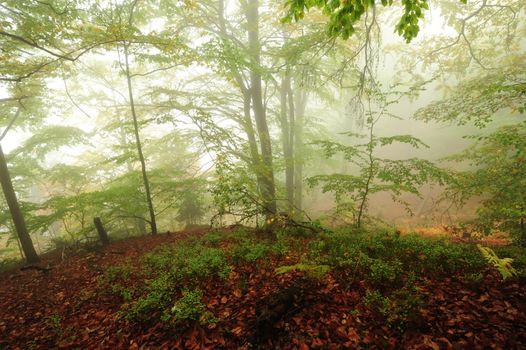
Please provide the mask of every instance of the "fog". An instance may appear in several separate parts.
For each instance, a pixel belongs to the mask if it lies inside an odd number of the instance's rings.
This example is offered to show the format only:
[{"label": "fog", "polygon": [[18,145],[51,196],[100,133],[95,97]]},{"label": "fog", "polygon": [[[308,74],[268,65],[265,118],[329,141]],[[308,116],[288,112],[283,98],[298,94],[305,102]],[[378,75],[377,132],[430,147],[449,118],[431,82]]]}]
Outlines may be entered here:
[{"label": "fog", "polygon": [[[488,135],[505,125],[523,125],[526,48],[525,2],[521,1],[435,1],[419,20],[419,34],[409,42],[394,31],[403,9],[397,5],[366,11],[349,38],[328,35],[329,18],[312,8],[302,20],[282,23],[286,10],[282,2],[262,1],[248,5],[229,0],[224,2],[104,1],[80,1],[76,11],[66,6],[63,13],[49,6],[6,4],[0,10],[7,29],[1,32],[4,66],[0,83],[1,125],[9,130],[1,141],[13,184],[29,231],[40,253],[61,242],[85,241],[94,234],[93,217],[101,217],[111,237],[129,236],[154,231],[176,231],[195,225],[231,225],[264,226],[271,216],[281,212],[301,223],[317,219],[324,225],[357,224],[363,211],[366,225],[378,224],[410,230],[423,226],[457,225],[476,218],[485,194],[475,193],[459,205],[444,193],[449,185],[426,162],[409,169],[397,161],[420,158],[442,171],[470,170],[477,165],[443,159],[460,153],[479,141],[465,135]],[[8,207],[4,202],[0,234],[0,254],[10,257],[18,255],[17,237]],[[371,159],[377,157],[370,169],[380,169],[385,161],[391,172],[369,176],[366,168],[349,160]],[[363,147],[364,154],[349,150],[327,155],[323,144]],[[411,134],[426,145],[415,149],[413,140],[387,142],[379,138]],[[369,177],[361,183],[336,183],[334,174]],[[413,180],[400,180],[409,173]]]}]

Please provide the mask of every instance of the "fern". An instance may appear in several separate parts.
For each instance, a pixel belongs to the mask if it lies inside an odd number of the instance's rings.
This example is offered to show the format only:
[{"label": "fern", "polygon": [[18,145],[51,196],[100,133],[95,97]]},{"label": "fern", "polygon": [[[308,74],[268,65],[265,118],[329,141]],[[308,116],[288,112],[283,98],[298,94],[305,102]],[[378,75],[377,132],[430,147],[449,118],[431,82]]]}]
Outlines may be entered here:
[{"label": "fern", "polygon": [[282,274],[287,273],[293,271],[304,271],[309,277],[318,278],[324,278],[325,274],[329,272],[331,268],[327,265],[315,265],[311,264],[297,263],[299,264],[282,266],[275,269],[275,274]]},{"label": "fern", "polygon": [[484,247],[478,244],[477,246],[480,251],[489,264],[493,265],[500,273],[504,280],[517,275],[517,271],[513,268],[511,264],[514,260],[511,258],[499,258],[496,254],[492,249],[488,247]]}]

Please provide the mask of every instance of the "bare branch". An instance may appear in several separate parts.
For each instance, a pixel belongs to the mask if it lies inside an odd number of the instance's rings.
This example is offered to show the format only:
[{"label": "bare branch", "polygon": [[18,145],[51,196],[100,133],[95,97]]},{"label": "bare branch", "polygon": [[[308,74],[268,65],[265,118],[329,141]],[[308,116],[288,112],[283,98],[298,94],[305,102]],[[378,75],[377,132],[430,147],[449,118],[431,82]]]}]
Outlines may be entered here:
[{"label": "bare branch", "polygon": [[11,128],[18,117],[22,108],[23,107],[19,106],[15,114],[6,127],[0,137],[0,142],[2,141],[7,134],[8,132]]},{"label": "bare branch", "polygon": [[0,30],[0,35],[6,36],[14,40],[22,42],[30,46],[34,47],[51,55],[58,58],[70,61],[74,61],[74,59],[66,55],[54,52],[42,46],[31,40],[30,40],[18,35],[6,32],[2,30]]}]

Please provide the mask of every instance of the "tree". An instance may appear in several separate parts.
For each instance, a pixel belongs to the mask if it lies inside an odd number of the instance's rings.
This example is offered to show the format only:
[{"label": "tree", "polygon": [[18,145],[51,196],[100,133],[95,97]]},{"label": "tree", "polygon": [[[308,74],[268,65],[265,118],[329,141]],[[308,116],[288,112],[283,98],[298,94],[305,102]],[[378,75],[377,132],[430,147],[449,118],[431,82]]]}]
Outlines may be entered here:
[{"label": "tree", "polygon": [[[268,21],[256,21],[259,17],[280,16],[281,12],[275,10],[274,3],[244,2],[238,7],[225,8],[224,1],[201,2],[190,15],[194,26],[205,33],[201,36],[208,40],[200,47],[201,59],[213,73],[208,72],[191,80],[205,80],[209,82],[206,86],[195,84],[199,89],[195,91],[192,99],[179,97],[179,105],[198,124],[208,148],[219,154],[229,153],[243,162],[254,175],[243,178],[256,180],[257,198],[253,198],[264,215],[271,217],[278,206],[291,210],[301,211],[295,203],[293,188],[297,188],[296,197],[300,199],[302,175],[294,176],[296,164],[301,168],[303,164],[298,157],[303,149],[302,138],[294,136],[301,131],[304,124],[304,108],[307,92],[325,90],[319,86],[312,86],[306,83],[311,67],[319,64],[321,55],[331,47],[330,40],[319,32],[320,26],[314,25],[308,30],[300,26],[279,26],[279,31],[284,34],[276,38],[276,25]],[[281,170],[285,172],[285,196],[281,197]],[[278,143],[273,128],[277,125],[281,132],[282,148]],[[236,124],[224,123],[225,117]],[[298,108],[294,107],[296,98],[298,102]],[[280,105],[283,99],[287,105]],[[295,115],[300,112],[297,122]]]},{"label": "tree", "polygon": [[502,63],[500,67],[488,71],[479,69],[476,76],[463,79],[446,98],[432,103],[421,109],[415,114],[415,118],[426,121],[438,121],[446,123],[453,123],[460,125],[473,124],[478,127],[483,128],[493,120],[498,113],[505,111],[522,113],[526,112],[526,78],[522,75],[526,68],[526,54],[510,54]]},{"label": "tree", "polygon": [[15,226],[27,263],[36,263],[40,260],[36,252],[26,226],[25,221],[18,203],[15,191],[14,191],[4,154],[0,145],[0,180],[7,204],[11,213],[11,216]]},{"label": "tree", "polygon": [[470,166],[468,170],[462,171],[453,171],[456,180],[448,188],[445,197],[453,201],[461,207],[467,200],[474,197],[481,199],[481,206],[477,211],[478,217],[476,222],[483,232],[489,232],[495,229],[511,233],[521,244],[526,245],[526,120],[522,122],[501,127],[488,135],[474,137],[477,142],[461,154],[448,158],[458,162],[466,163]]},{"label": "tree", "polygon": [[[453,3],[445,3],[440,7],[447,23],[456,31],[444,34],[426,42],[418,59],[406,51],[406,56],[414,59],[407,60],[405,65],[411,80],[422,81],[422,75],[433,70],[442,72],[438,86],[445,91],[444,98],[431,103],[417,111],[415,118],[429,122],[435,121],[457,125],[467,125],[481,129],[481,135],[466,137],[475,143],[462,153],[446,158],[457,162],[463,170],[451,170],[454,181],[450,182],[443,199],[462,207],[469,198],[478,198],[480,202],[475,223],[485,233],[497,229],[508,232],[524,242],[524,169],[522,160],[524,151],[524,113],[526,109],[526,79],[524,75],[526,58],[523,48],[523,39],[526,29],[524,18],[524,3],[516,0],[506,0],[496,4],[485,1],[474,2],[460,9]],[[422,69],[415,69],[418,64]]]},{"label": "tree", "polygon": [[[317,144],[321,146],[326,156],[331,157],[338,153],[342,153],[344,157],[354,168],[354,174],[344,174],[316,175],[308,179],[309,185],[313,186],[322,185],[322,192],[330,192],[334,193],[339,212],[342,213],[346,211],[351,213],[354,224],[358,227],[362,226],[363,218],[367,211],[369,198],[372,194],[380,192],[388,192],[394,200],[403,204],[409,212],[409,205],[400,198],[401,194],[408,193],[419,195],[418,187],[428,182],[445,183],[448,175],[429,161],[417,158],[401,159],[395,159],[381,158],[376,155],[377,149],[397,143],[406,144],[414,148],[427,147],[421,140],[410,135],[380,136],[375,135],[375,127],[382,117],[391,116],[388,111],[388,106],[398,101],[401,97],[395,95],[395,99],[388,100],[386,94],[376,93],[369,97],[365,124],[368,134],[364,135],[348,132],[342,134],[357,139],[366,138],[366,142],[347,145],[332,141],[318,141]],[[373,109],[376,102],[378,109]]]},{"label": "tree", "polygon": [[[368,10],[380,4],[384,6],[393,6],[394,0],[383,0],[379,1],[373,0],[343,1],[317,0],[287,0],[288,14],[282,19],[286,22],[297,21],[304,17],[306,12],[312,8],[317,8],[321,10],[323,14],[329,16],[327,27],[328,34],[332,37],[341,37],[345,40],[355,33],[356,29],[356,24]],[[424,11],[429,9],[428,0],[402,0],[403,13],[395,27],[396,32],[409,42],[417,36],[419,31],[419,22],[424,16]],[[465,4],[468,0],[459,0]]]},{"label": "tree", "polygon": [[[17,116],[22,108],[28,110],[30,106],[35,104],[41,108],[37,97],[41,94],[43,89],[42,78],[53,75],[63,61],[74,62],[87,52],[102,43],[85,40],[81,40],[78,35],[78,27],[73,26],[72,22],[78,24],[82,17],[76,7],[67,1],[58,0],[51,4],[44,2],[31,2],[7,1],[0,7],[0,15],[3,25],[0,31],[0,41],[2,48],[0,58],[3,63],[0,69],[0,80],[2,87],[11,93],[11,97],[0,99],[4,102],[16,101],[19,105]],[[23,245],[28,262],[36,260],[31,240],[27,238],[27,230],[11,181],[6,162],[0,165],[3,170],[3,184],[4,193],[9,204],[18,233]],[[23,123],[32,127],[31,123],[37,121],[38,126],[41,122],[42,114],[33,109],[27,113],[28,118],[24,118]],[[7,124],[4,134],[18,121],[16,117]],[[2,154],[0,162],[6,160]],[[29,104],[21,103],[28,99]],[[71,31],[67,28],[77,28]]]},{"label": "tree", "polygon": [[198,224],[203,218],[205,213],[204,208],[204,204],[202,194],[198,192],[198,189],[189,188],[183,195],[178,211],[177,220],[184,223],[186,227]]},{"label": "tree", "polygon": [[[55,151],[63,151],[68,146],[85,144],[88,136],[81,130],[75,127],[62,125],[47,125],[33,131],[32,136],[23,141],[19,146],[9,153],[9,159],[8,163],[11,167],[11,173],[16,182],[16,187],[22,193],[33,194],[20,203],[26,227],[30,234],[45,232],[54,222],[48,221],[36,213],[41,207],[42,203],[45,199],[47,187],[56,184],[55,179],[60,179],[62,185],[69,181],[78,183],[86,180],[86,175],[74,167],[56,165],[48,170],[44,165],[47,156]],[[67,191],[71,189],[61,185],[60,190]]]},{"label": "tree", "polygon": [[[137,157],[140,163],[145,200],[152,234],[156,234],[158,230],[153,196],[144,153],[144,141],[141,135],[141,128],[143,124],[139,117],[139,110],[137,106],[134,80],[140,77],[149,77],[155,74],[164,72],[186,62],[179,54],[187,47],[179,40],[178,27],[172,27],[174,18],[164,11],[164,7],[172,8],[169,3],[163,2],[159,5],[134,0],[116,4],[95,4],[93,11],[93,21],[99,29],[99,36],[104,37],[111,36],[110,45],[106,45],[108,50],[116,50],[119,56],[116,62],[125,78],[128,98],[127,102],[131,116],[133,136]],[[144,29],[150,19],[155,17],[167,19],[166,29],[158,33]],[[133,71],[132,65],[136,66],[137,72]],[[100,29],[105,27],[106,31]]]},{"label": "tree", "polygon": [[295,167],[294,161],[295,131],[296,127],[295,116],[295,109],[292,90],[290,73],[287,71],[281,81],[280,94],[280,120],[282,143],[285,167],[286,208],[289,215],[293,215],[294,211],[294,165]]}]

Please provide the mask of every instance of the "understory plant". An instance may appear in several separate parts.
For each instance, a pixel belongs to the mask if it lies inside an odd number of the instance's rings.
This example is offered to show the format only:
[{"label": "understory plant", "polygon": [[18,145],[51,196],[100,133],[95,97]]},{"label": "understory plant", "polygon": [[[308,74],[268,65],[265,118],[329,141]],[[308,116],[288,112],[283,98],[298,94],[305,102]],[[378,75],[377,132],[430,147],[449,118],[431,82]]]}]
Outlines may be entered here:
[{"label": "understory plant", "polygon": [[347,274],[351,271],[352,275],[347,277],[352,280],[364,279],[370,282],[374,287],[389,286],[398,286],[403,284],[407,275],[412,274],[419,276],[426,274],[431,274],[443,276],[458,272],[479,272],[485,265],[485,261],[476,248],[470,245],[453,243],[446,239],[436,238],[427,238],[416,235],[410,235],[400,236],[386,232],[376,233],[362,232],[352,228],[350,229],[341,229],[330,234],[325,234],[310,243],[308,255],[309,261],[314,261],[318,264],[328,265]]},{"label": "understory plant", "polygon": [[[203,246],[198,239],[192,239],[174,246],[164,247],[146,255],[143,259],[143,267],[148,277],[143,293],[138,299],[128,304],[123,305],[123,312],[126,318],[133,320],[145,321],[157,316],[166,321],[171,319],[175,315],[180,320],[189,318],[188,313],[184,313],[185,305],[189,306],[191,300],[195,301],[198,288],[204,281],[210,278],[226,279],[232,269],[228,264],[225,253],[219,248]],[[182,293],[183,299],[177,304],[172,304],[175,296]],[[194,292],[188,292],[188,288],[194,288]],[[192,303],[196,309],[196,303]]]},{"label": "understory plant", "polygon": [[350,138],[352,144],[344,144],[334,141],[320,141],[316,142],[323,150],[327,159],[341,153],[351,169],[348,173],[338,173],[313,176],[307,179],[311,187],[320,185],[323,192],[330,192],[334,194],[337,205],[337,210],[350,212],[354,223],[357,227],[361,227],[364,217],[367,212],[369,199],[372,194],[383,192],[389,193],[394,201],[402,203],[410,213],[409,204],[400,198],[402,194],[408,193],[420,196],[418,187],[426,183],[433,182],[444,184],[447,179],[447,173],[437,167],[430,161],[418,158],[398,159],[385,158],[378,155],[381,148],[398,144],[406,145],[412,148],[417,149],[428,146],[419,139],[410,135],[378,136],[375,132],[376,125],[383,117],[390,117],[399,118],[388,112],[389,106],[398,101],[404,94],[397,96],[389,101],[387,94],[371,91],[372,96],[368,98],[368,109],[365,114],[365,135],[353,132],[341,133]]},{"label": "understory plant", "polygon": [[499,258],[495,252],[491,248],[482,246],[478,243],[477,247],[484,257],[488,263],[498,270],[504,280],[508,278],[513,277],[517,275],[517,271],[515,269],[512,265],[513,259],[511,258]]},{"label": "understory plant", "polygon": [[480,206],[477,212],[478,216],[476,222],[482,232],[502,231],[507,232],[521,245],[526,246],[526,121],[501,127],[487,135],[469,137],[476,140],[475,144],[460,154],[447,158],[447,159],[467,164],[469,168],[463,171],[452,171],[455,181],[451,182],[445,195],[446,198],[461,207],[471,198],[480,198]]}]

